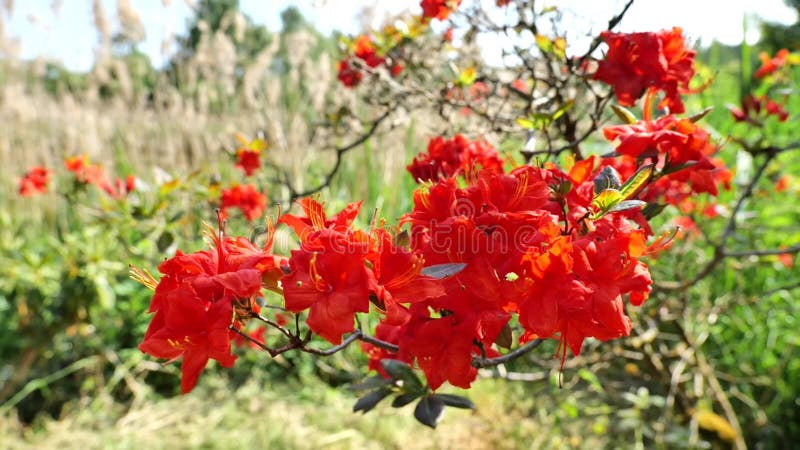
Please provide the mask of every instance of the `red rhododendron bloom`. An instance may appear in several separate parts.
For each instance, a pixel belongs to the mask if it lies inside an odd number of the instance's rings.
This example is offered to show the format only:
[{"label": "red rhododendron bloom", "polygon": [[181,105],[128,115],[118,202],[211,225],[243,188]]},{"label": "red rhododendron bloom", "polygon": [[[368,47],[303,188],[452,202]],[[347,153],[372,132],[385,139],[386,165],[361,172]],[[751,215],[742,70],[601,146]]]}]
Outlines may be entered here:
[{"label": "red rhododendron bloom", "polygon": [[722,162],[711,158],[718,148],[710,142],[710,134],[689,119],[680,119],[670,115],[652,121],[648,120],[640,121],[635,124],[608,127],[603,130],[605,137],[610,141],[618,140],[616,152],[623,157],[605,159],[603,165],[612,165],[625,177],[632,175],[638,165],[637,160],[646,158],[657,164],[658,170],[667,170],[668,175],[660,177],[655,183],[651,184],[639,198],[645,201],[653,201],[660,199],[675,205],[694,193],[707,193],[717,196],[719,185],[729,186],[731,175]]},{"label": "red rhododendron bloom", "polygon": [[239,301],[257,295],[260,291],[265,273],[277,270],[274,257],[267,253],[267,248],[245,256],[240,252],[230,252],[232,247],[241,247],[234,239],[217,237],[212,229],[209,234],[215,245],[214,249],[188,254],[178,253],[158,266],[163,276],[156,286],[149,310],[155,313],[142,342],[139,347],[142,351],[156,357],[174,360],[182,356],[182,393],[191,391],[208,360],[215,359],[224,367],[232,366],[236,358],[231,352],[231,333],[228,329],[235,321],[234,307]]},{"label": "red rhododendron bloom", "polygon": [[513,0],[496,0],[496,6],[501,7],[509,5],[512,1]]},{"label": "red rhododendron bloom", "polygon": [[43,193],[47,191],[47,186],[50,179],[51,171],[43,167],[33,167],[26,173],[20,182],[19,189],[19,194],[22,196],[29,196],[40,193]]},{"label": "red rhododendron bloom", "polygon": [[293,251],[289,261],[290,273],[282,278],[282,283],[286,309],[297,313],[309,309],[307,324],[312,331],[334,344],[340,344],[343,334],[354,331],[355,312],[369,312],[369,276],[364,260],[369,250],[368,244],[352,240],[348,235],[331,230],[321,230],[313,240],[314,250],[303,248]]},{"label": "red rhododendron bloom", "polygon": [[624,34],[605,31],[600,35],[609,47],[605,58],[600,62],[593,77],[612,86],[618,102],[625,106],[632,106],[639,97],[650,87],[665,91],[665,97],[658,106],[662,108],[668,107],[672,113],[683,113],[684,107],[679,95],[680,91],[688,89],[688,84],[694,73],[693,63],[696,52],[686,49],[681,29],[676,27],[668,31]]},{"label": "red rhododendron bloom", "polygon": [[789,117],[789,113],[783,109],[783,106],[765,95],[758,96],[758,97],[748,94],[742,101],[741,108],[729,107],[729,109],[736,122],[746,122],[758,126],[762,125],[761,121],[771,115],[775,116],[782,122],[786,121]]},{"label": "red rhododendron bloom", "polygon": [[253,220],[262,216],[266,207],[267,197],[263,194],[259,193],[255,185],[250,184],[246,185],[235,185],[229,189],[223,190],[221,198],[221,213],[226,217],[226,209],[235,207],[240,209],[248,220]]},{"label": "red rhododendron bloom", "polygon": [[462,0],[422,0],[420,4],[423,11],[423,17],[430,19],[446,20],[451,13],[460,5]]},{"label": "red rhododendron bloom", "polygon": [[261,167],[260,154],[259,150],[245,148],[241,148],[236,151],[237,162],[234,166],[244,171],[246,176],[250,176],[254,173]]},{"label": "red rhododendron bloom", "polygon": [[775,72],[786,64],[790,52],[786,49],[782,49],[777,52],[775,57],[771,58],[767,53],[763,52],[759,55],[762,65],[755,73],[754,76],[757,80]]},{"label": "red rhododendron bloom", "polygon": [[429,141],[427,152],[417,156],[407,168],[416,181],[430,181],[450,177],[468,172],[479,167],[485,170],[498,172],[502,170],[503,162],[494,148],[483,140],[472,141],[460,134],[448,140],[440,136],[434,138]]},{"label": "red rhododendron bloom", "polygon": [[363,75],[360,70],[351,63],[347,58],[339,62],[338,69],[338,78],[345,87],[355,87],[362,81]]},{"label": "red rhododendron bloom", "polygon": [[353,54],[357,57],[364,61],[367,66],[373,68],[377,67],[384,63],[385,58],[378,56],[377,49],[369,36],[365,35],[360,35],[355,41]]}]

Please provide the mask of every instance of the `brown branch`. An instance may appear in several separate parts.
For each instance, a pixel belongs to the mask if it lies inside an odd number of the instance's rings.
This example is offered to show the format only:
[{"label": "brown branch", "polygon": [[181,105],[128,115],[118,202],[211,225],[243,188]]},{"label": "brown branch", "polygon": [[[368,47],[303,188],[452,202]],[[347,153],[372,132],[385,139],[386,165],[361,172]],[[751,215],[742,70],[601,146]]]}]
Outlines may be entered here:
[{"label": "brown branch", "polygon": [[529,352],[539,346],[545,339],[538,338],[529,342],[518,348],[504,355],[493,358],[473,357],[472,366],[478,368],[483,368],[500,365],[513,360]]}]

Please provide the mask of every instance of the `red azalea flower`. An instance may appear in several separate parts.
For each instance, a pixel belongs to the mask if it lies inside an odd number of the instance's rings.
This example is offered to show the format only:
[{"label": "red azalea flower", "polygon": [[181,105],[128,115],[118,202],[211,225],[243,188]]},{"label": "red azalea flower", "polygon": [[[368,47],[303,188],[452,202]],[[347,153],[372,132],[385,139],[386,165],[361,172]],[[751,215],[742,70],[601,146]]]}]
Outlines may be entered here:
[{"label": "red azalea flower", "polygon": [[43,167],[38,166],[29,169],[20,182],[19,189],[19,194],[22,196],[29,196],[40,193],[45,193],[50,179],[51,171]]},{"label": "red azalea flower", "polygon": [[755,72],[754,76],[757,80],[775,72],[786,64],[790,52],[786,49],[782,49],[777,52],[775,57],[771,59],[768,54],[764,52],[760,53],[759,57],[763,65]]},{"label": "red azalea flower", "polygon": [[370,281],[370,290],[374,293],[376,300],[387,316],[386,323],[398,325],[404,323],[408,318],[408,312],[398,304],[403,303],[414,303],[444,296],[446,292],[441,281],[421,274],[424,264],[424,260],[420,255],[395,245],[393,236],[387,231],[383,229],[376,229],[374,233],[373,244],[376,248],[370,255],[369,260],[371,264],[373,276]]},{"label": "red azalea flower", "polygon": [[373,68],[380,66],[384,62],[385,58],[378,56],[376,48],[370,37],[366,35],[360,35],[356,40],[354,47],[354,55],[359,58],[362,59],[367,66]]},{"label": "red azalea flower", "polygon": [[423,11],[423,17],[430,19],[446,20],[451,13],[460,5],[462,0],[421,0],[420,5]]},{"label": "red azalea flower", "polygon": [[314,251],[304,249],[294,250],[289,261],[290,273],[282,278],[282,283],[286,309],[297,312],[309,309],[307,324],[312,331],[334,344],[341,343],[342,335],[354,330],[354,317],[356,312],[369,312],[369,275],[364,260],[369,250],[368,244],[354,241],[344,234],[331,230],[324,230],[316,235]]},{"label": "red azalea flower", "polygon": [[355,87],[362,81],[363,75],[360,70],[356,67],[347,59],[344,59],[339,62],[338,69],[338,78],[345,87]]},{"label": "red azalea flower", "polygon": [[260,156],[260,151],[246,148],[241,148],[236,151],[237,161],[234,166],[244,171],[246,176],[250,176],[254,173],[261,167]]},{"label": "red azalea flower", "polygon": [[503,162],[496,150],[486,142],[481,140],[471,141],[461,134],[459,134],[448,140],[441,136],[433,138],[429,141],[427,152],[419,155],[406,167],[416,181],[434,181],[442,178],[446,178],[471,171],[479,166],[485,170],[496,172],[502,172]]},{"label": "red azalea flower", "polygon": [[266,207],[267,199],[265,195],[258,192],[256,186],[252,184],[246,185],[235,185],[229,189],[223,190],[221,198],[221,212],[225,217],[227,208],[236,207],[240,209],[248,220],[253,220],[262,216]]},{"label": "red azalea flower", "polygon": [[650,87],[665,91],[665,97],[659,104],[660,108],[668,107],[672,113],[683,113],[684,107],[679,95],[681,91],[688,90],[688,84],[694,73],[693,63],[696,52],[685,48],[685,42],[680,28],[676,27],[671,30],[665,30],[658,33],[615,33],[607,31],[600,34],[609,48],[604,59],[600,61],[593,77],[612,86],[618,102],[625,106],[632,106],[639,97]]},{"label": "red azalea flower", "polygon": [[514,0],[496,0],[496,6],[501,7],[503,7],[508,5]]},{"label": "red azalea flower", "polygon": [[783,106],[777,102],[764,95],[758,97],[748,94],[742,101],[741,108],[729,107],[729,109],[736,122],[747,122],[758,126],[762,126],[762,120],[772,115],[776,116],[780,122],[784,122],[788,119],[789,113],[783,109]]},{"label": "red azalea flower", "polygon": [[313,233],[327,229],[335,230],[342,233],[346,233],[351,231],[351,227],[357,216],[360,210],[361,202],[354,203],[350,203],[338,213],[328,218],[324,210],[324,205],[313,198],[304,198],[297,202],[304,211],[304,216],[285,214],[279,219],[278,224],[282,223],[288,225],[295,233],[302,242],[307,242]]},{"label": "red azalea flower", "polygon": [[[235,322],[234,307],[242,299],[251,298],[260,292],[262,281],[262,269],[267,270],[253,263],[253,258],[236,257],[236,252],[229,252],[229,238],[219,239],[211,229],[210,234],[215,245],[215,249],[186,254],[178,251],[176,255],[159,265],[159,271],[164,275],[154,288],[155,291],[148,310],[155,313],[142,342],[139,347],[141,351],[156,357],[173,360],[182,356],[182,392],[186,393],[192,390],[208,359],[215,359],[224,367],[230,367],[236,359],[230,348],[231,338],[229,327]],[[261,259],[271,257],[263,252]]]}]

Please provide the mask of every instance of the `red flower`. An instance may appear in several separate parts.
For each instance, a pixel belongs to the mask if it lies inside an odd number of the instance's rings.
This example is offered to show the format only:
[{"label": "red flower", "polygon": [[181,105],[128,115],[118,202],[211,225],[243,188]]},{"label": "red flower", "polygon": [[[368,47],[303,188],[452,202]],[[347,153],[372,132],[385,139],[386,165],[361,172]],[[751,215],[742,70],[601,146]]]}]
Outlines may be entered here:
[{"label": "red flower", "polygon": [[338,69],[338,78],[345,87],[355,87],[362,81],[363,75],[360,70],[356,67],[347,59],[344,59],[339,62]]},{"label": "red flower", "polygon": [[775,186],[775,192],[784,192],[788,190],[791,186],[792,178],[788,175],[783,175],[776,181]]},{"label": "red flower", "polygon": [[757,80],[775,72],[786,64],[790,52],[786,49],[779,50],[774,58],[770,58],[768,54],[764,52],[760,53],[759,57],[763,65],[755,72],[754,76]]},{"label": "red flower", "polygon": [[460,5],[462,0],[421,0],[420,5],[423,11],[423,17],[430,19],[446,20],[451,13]]},{"label": "red flower", "polygon": [[445,290],[441,281],[420,274],[424,264],[424,260],[420,255],[395,245],[391,234],[383,229],[375,229],[373,244],[376,248],[370,255],[369,259],[372,269],[372,276],[370,282],[370,288],[381,308],[386,314],[387,323],[397,325],[404,323],[408,320],[408,312],[398,304],[420,302],[433,298],[445,296]]},{"label": "red flower", "polygon": [[514,0],[496,0],[496,6],[501,7],[503,7],[508,5]]},{"label": "red flower", "polygon": [[316,232],[329,229],[344,233],[349,232],[360,210],[361,202],[354,203],[350,203],[338,213],[328,218],[324,210],[324,205],[313,198],[304,198],[297,202],[304,211],[304,216],[300,216],[289,214],[284,214],[278,222],[288,225],[292,229],[302,242],[307,242],[312,236]]},{"label": "red flower", "polygon": [[445,32],[442,37],[443,41],[448,42],[452,42],[453,38],[454,31],[453,27],[449,27]]},{"label": "red flower", "polygon": [[406,167],[416,181],[433,181],[443,178],[452,177],[459,174],[466,173],[480,166],[485,170],[496,172],[502,172],[503,162],[496,150],[486,142],[481,140],[471,141],[461,134],[459,134],[448,140],[441,136],[431,139],[428,144],[427,153],[420,154]]},{"label": "red flower", "polygon": [[240,209],[248,220],[254,220],[262,215],[266,207],[267,200],[266,196],[258,192],[254,184],[247,185],[235,185],[229,189],[223,190],[221,198],[221,212],[225,217],[227,208],[236,207]]},{"label": "red flower", "polygon": [[360,35],[356,40],[354,47],[354,55],[364,61],[367,66],[373,68],[380,66],[384,62],[385,58],[378,56],[376,47],[369,36],[365,35]]},{"label": "red flower", "polygon": [[230,351],[231,337],[229,327],[235,322],[234,307],[241,303],[240,299],[250,299],[261,291],[263,272],[273,269],[269,264],[256,265],[256,261],[270,260],[272,256],[263,251],[257,257],[241,258],[241,252],[230,252],[231,241],[228,237],[221,240],[210,230],[216,248],[189,254],[180,252],[160,265],[158,270],[164,275],[157,285],[148,311],[155,313],[142,342],[139,347],[141,351],[156,357],[173,360],[183,356],[181,385],[183,394],[191,391],[208,360],[215,359],[224,367],[231,367],[236,358]]},{"label": "red flower", "polygon": [[758,97],[748,94],[742,101],[741,109],[734,107],[728,107],[735,121],[740,122],[747,122],[759,126],[763,125],[761,121],[771,115],[776,116],[779,121],[783,122],[787,120],[789,116],[788,112],[784,110],[782,105],[764,95]]},{"label": "red flower", "polygon": [[650,87],[665,91],[665,97],[658,105],[662,108],[668,107],[672,113],[683,113],[684,107],[679,95],[680,91],[688,89],[688,84],[694,73],[693,63],[696,52],[686,49],[681,29],[676,27],[668,31],[624,34],[606,31],[600,34],[609,48],[605,58],[599,62],[594,78],[612,86],[618,101],[621,105],[630,106]]},{"label": "red flower", "polygon": [[237,161],[234,166],[244,171],[246,176],[250,176],[254,173],[261,167],[260,156],[260,151],[246,148],[241,148],[236,151]]},{"label": "red flower", "polygon": [[39,193],[45,193],[50,179],[51,171],[43,167],[37,167],[39,166],[29,169],[20,182],[19,189],[19,194],[22,196],[30,196]]},{"label": "red flower", "polygon": [[340,344],[343,334],[354,331],[354,317],[356,312],[369,312],[369,276],[364,260],[369,250],[368,244],[352,240],[347,235],[331,230],[323,230],[314,237],[314,250],[303,248],[293,251],[289,261],[290,273],[282,278],[282,283],[286,309],[297,313],[310,308],[307,323],[312,331],[334,344]]}]

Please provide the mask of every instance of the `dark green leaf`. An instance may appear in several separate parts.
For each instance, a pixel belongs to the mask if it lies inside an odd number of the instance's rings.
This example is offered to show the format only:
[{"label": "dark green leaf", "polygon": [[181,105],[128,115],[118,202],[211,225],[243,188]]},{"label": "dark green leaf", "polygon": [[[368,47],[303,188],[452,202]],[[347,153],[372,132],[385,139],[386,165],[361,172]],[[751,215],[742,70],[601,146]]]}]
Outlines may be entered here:
[{"label": "dark green leaf", "polygon": [[444,411],[445,405],[444,401],[436,396],[427,396],[422,398],[415,408],[414,417],[421,423],[435,429]]},{"label": "dark green leaf", "polygon": [[381,359],[381,364],[385,371],[395,380],[402,380],[407,391],[419,390],[423,387],[422,383],[409,365],[401,361],[392,359]]},{"label": "dark green leaf", "polygon": [[157,240],[157,247],[160,252],[164,252],[173,244],[174,240],[174,235],[168,231],[164,231]]},{"label": "dark green leaf", "polygon": [[449,394],[434,394],[433,397],[439,398],[445,405],[457,408],[466,409],[474,409],[476,408],[473,402],[467,398],[461,396]]},{"label": "dark green leaf", "polygon": [[422,395],[422,392],[408,392],[397,396],[392,403],[392,407],[399,408],[409,404]]},{"label": "dark green leaf", "polygon": [[353,408],[353,412],[360,412],[366,413],[375,407],[382,400],[392,393],[391,388],[381,388],[365,395],[357,401]]},{"label": "dark green leaf", "polygon": [[375,375],[364,380],[360,383],[350,385],[346,388],[353,391],[359,391],[370,390],[386,386],[393,384],[392,380],[384,378],[385,377],[379,375]]},{"label": "dark green leaf", "polygon": [[467,264],[465,263],[446,263],[426,267],[421,270],[422,274],[435,279],[442,279],[457,274],[465,268]]},{"label": "dark green leaf", "polygon": [[649,220],[661,213],[667,205],[665,204],[659,204],[651,203],[646,206],[642,209],[642,213],[647,220]]}]

